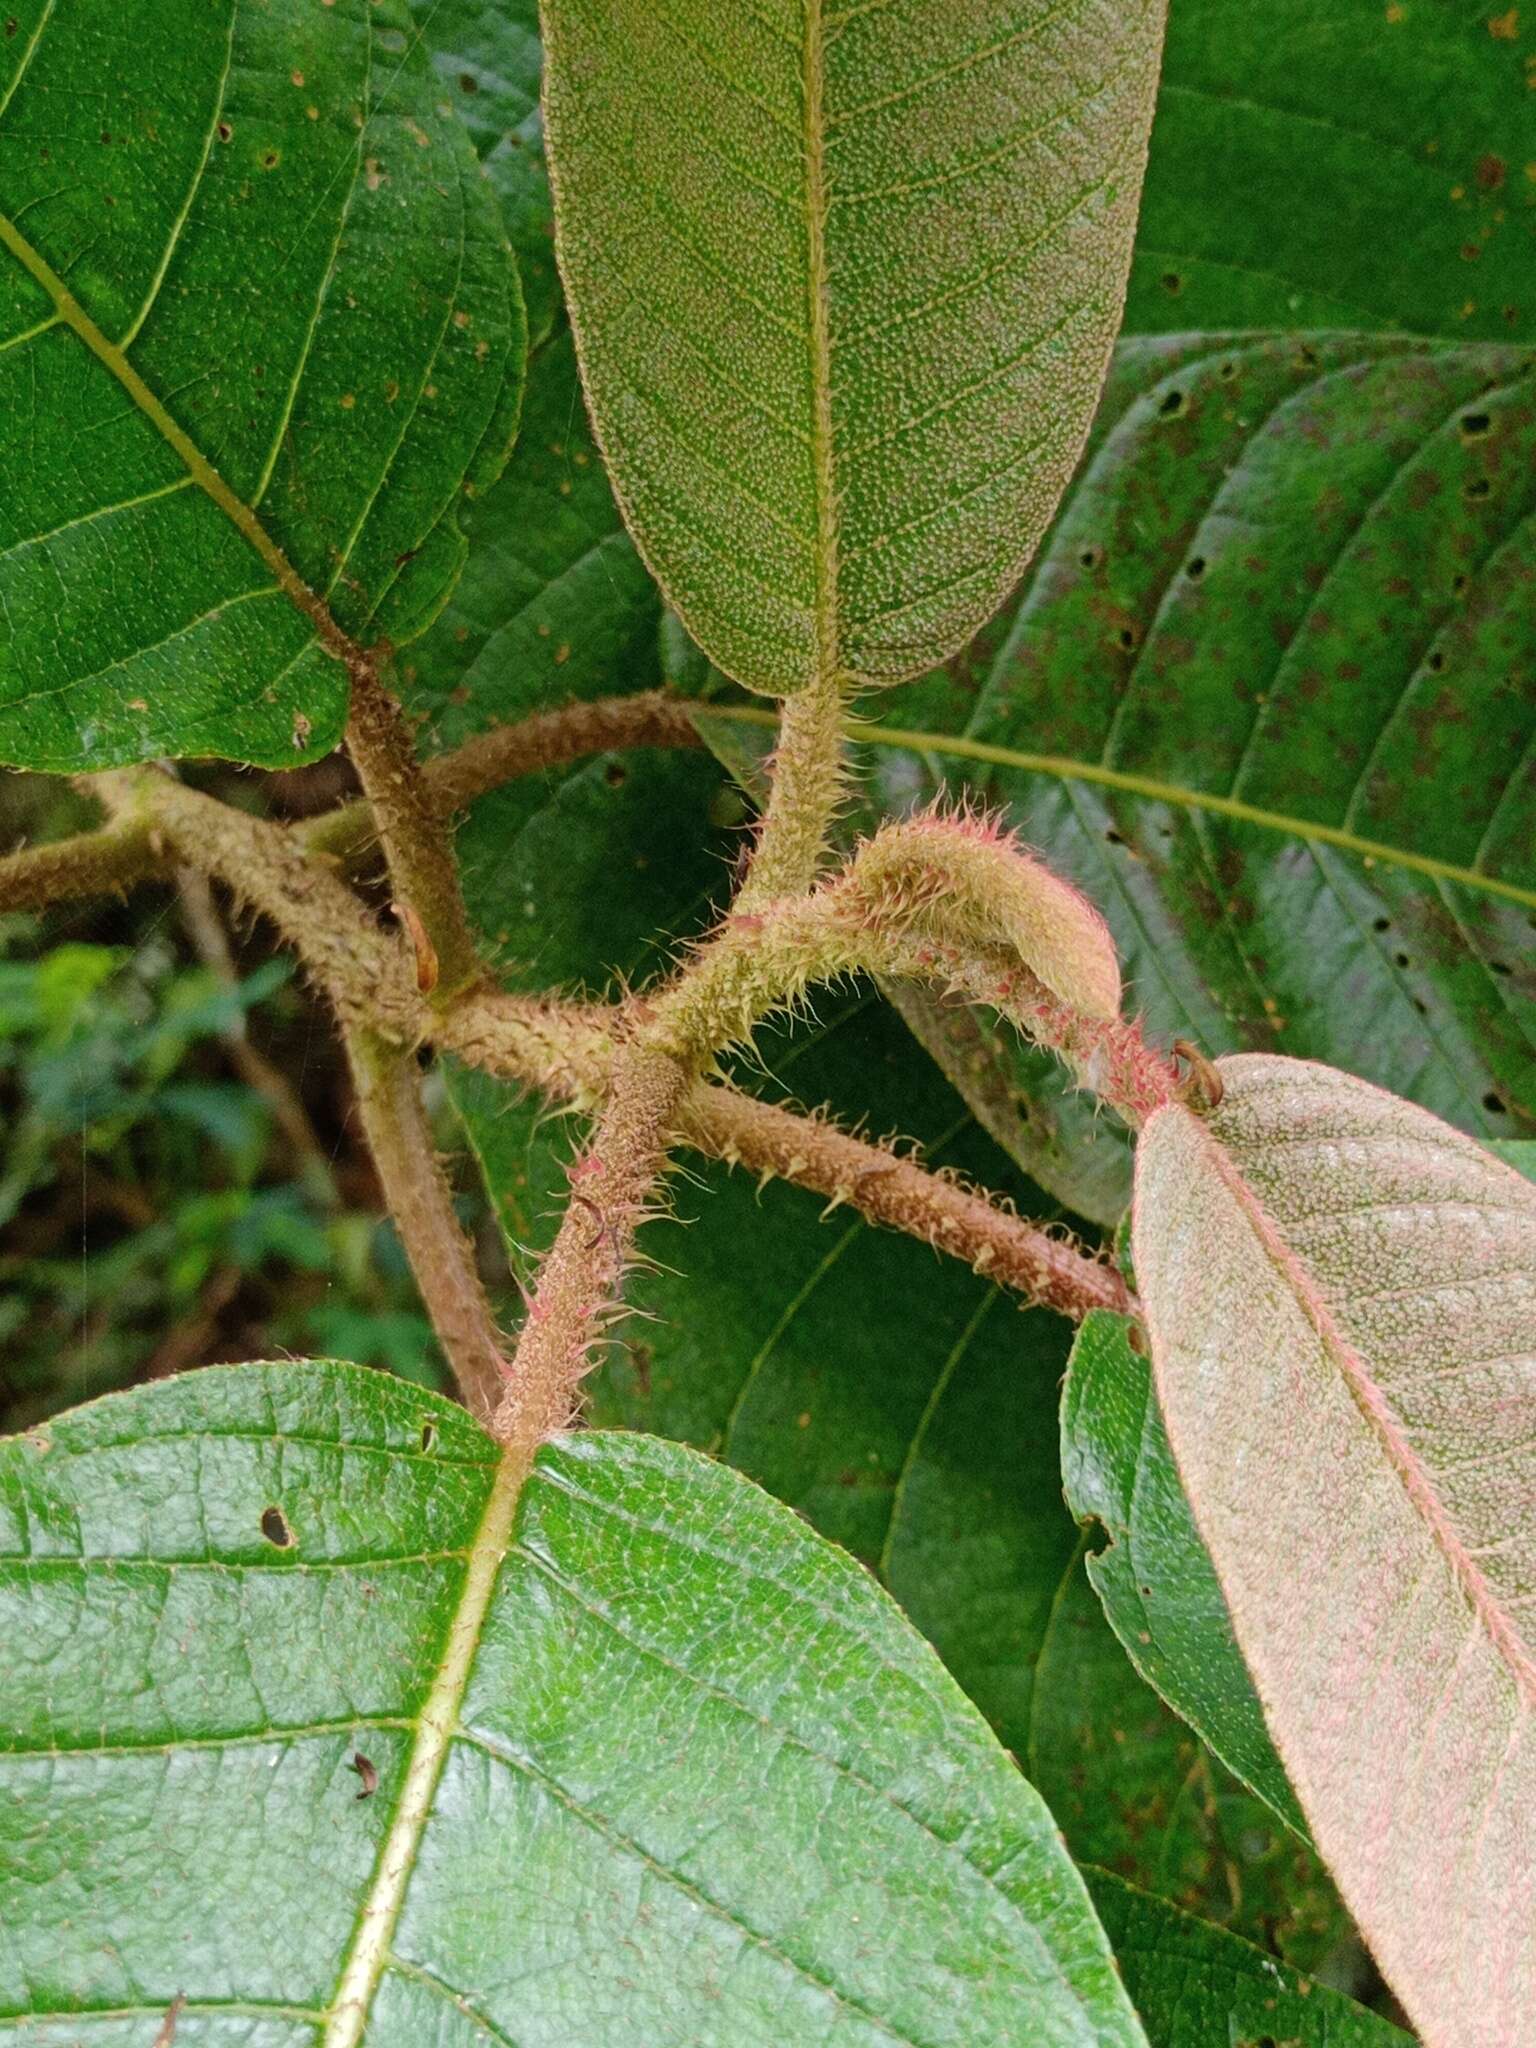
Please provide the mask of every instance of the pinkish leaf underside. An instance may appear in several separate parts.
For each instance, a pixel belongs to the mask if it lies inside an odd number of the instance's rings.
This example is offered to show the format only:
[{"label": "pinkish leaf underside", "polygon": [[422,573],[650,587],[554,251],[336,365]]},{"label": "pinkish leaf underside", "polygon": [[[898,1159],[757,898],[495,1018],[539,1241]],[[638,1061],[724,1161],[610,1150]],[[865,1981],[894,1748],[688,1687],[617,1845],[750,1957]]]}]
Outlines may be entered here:
[{"label": "pinkish leaf underside", "polygon": [[1149,1122],[1138,1151],[1135,1256],[1169,1434],[1276,1741],[1322,1848],[1383,1967],[1431,2048],[1501,2048],[1528,2036],[1536,2000],[1536,1473],[1536,1188],[1429,1114],[1327,1068],[1267,1056],[1222,1060],[1226,1099],[1205,1122],[1175,1106]]}]

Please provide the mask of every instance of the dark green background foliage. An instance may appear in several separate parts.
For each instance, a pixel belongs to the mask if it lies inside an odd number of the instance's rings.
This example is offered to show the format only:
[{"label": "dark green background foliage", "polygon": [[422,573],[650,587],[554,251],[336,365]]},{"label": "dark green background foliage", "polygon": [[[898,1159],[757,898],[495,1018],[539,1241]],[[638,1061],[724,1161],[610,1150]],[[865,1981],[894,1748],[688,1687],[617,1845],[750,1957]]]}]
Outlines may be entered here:
[{"label": "dark green background foliage", "polygon": [[[1536,12],[1450,0],[1175,1],[1126,322],[1088,454],[1031,571],[970,651],[872,705],[864,814],[905,812],[943,784],[996,806],[1103,906],[1154,1031],[1331,1060],[1495,1140],[1536,1134]],[[414,18],[354,10],[358,37],[390,38],[387,91],[324,78],[322,49],[295,51],[293,103],[244,107],[212,149],[182,266],[229,328],[196,422],[242,485],[270,487],[285,543],[373,631],[404,640],[398,675],[431,749],[566,700],[670,684],[710,703],[699,751],[605,757],[513,784],[475,803],[458,833],[472,913],[509,987],[614,991],[656,974],[726,892],[768,717],[710,670],[674,624],[621,525],[586,420],[554,264],[532,0],[414,0]],[[1367,1998],[1380,1990],[1302,1834],[1178,1490],[1141,1362],[1112,1318],[1094,1319],[1068,1366],[1070,1331],[963,1270],[789,1188],[690,1167],[634,1293],[646,1315],[593,1382],[592,1419],[702,1447],[762,1483],[881,1578],[1046,1797],[1079,1860],[1156,2048],[1206,2048],[1216,2037],[1388,2048],[1394,2027],[1291,1975],[1292,1964]],[[236,918],[221,960],[187,904],[165,895],[4,925],[0,966],[0,1384],[12,1428],[110,1388],[219,1358],[324,1353],[440,1385],[440,1366],[361,1149],[323,1018]],[[0,551],[50,548],[56,608],[0,612],[0,734],[12,759],[91,767],[160,750],[285,765],[331,746],[343,711],[337,670],[197,493],[176,493],[52,329],[0,355],[0,420],[69,407],[125,504],[112,525],[28,542],[30,441],[0,439]],[[351,407],[318,352],[290,435],[246,411],[291,381],[296,334],[243,326],[230,195],[255,180],[303,215],[316,250],[370,180],[307,105],[360,93],[393,175],[428,155],[399,131],[419,121],[452,171],[487,352],[451,353],[429,483],[394,444],[388,387],[438,361],[415,323]],[[1124,1206],[1124,1148],[1010,1042],[861,988],[763,1045],[751,1085],[921,1140],[930,1156],[1092,1236]],[[487,1273],[512,1316],[507,1270],[548,1239],[573,1131],[505,1088],[456,1070],[435,1103]],[[144,259],[97,315],[125,335],[151,296],[150,196],[134,184],[133,125],[169,74],[88,115],[103,137],[94,180],[50,200],[38,151],[68,95],[45,68],[27,81],[36,115],[0,128],[0,190],[70,237],[105,191]],[[345,792],[334,764],[284,776],[196,763],[188,779],[282,816]],[[490,450],[517,396],[487,368],[520,345],[521,312],[490,280],[502,230],[518,254],[530,348],[520,436],[498,481]],[[86,810],[23,779],[6,788],[8,838],[76,829]],[[109,543],[133,601],[84,602],[69,550]],[[113,661],[141,662],[160,721],[92,696],[92,676]],[[148,375],[176,380],[179,294],[135,331]],[[206,698],[156,688],[157,641],[194,634]],[[32,284],[4,271],[6,335],[40,321]],[[122,16],[119,55],[153,44],[147,0]],[[153,554],[190,564],[174,590],[132,570]],[[289,1086],[253,1084],[242,1032]],[[5,46],[12,63],[39,20],[32,0]],[[355,553],[317,571],[338,531]]]},{"label": "dark green background foliage", "polygon": [[[11,425],[0,447],[0,586],[8,625],[0,686],[0,733],[9,760],[49,768],[97,768],[158,753],[223,753],[276,765],[335,744],[345,713],[345,673],[272,567],[203,489],[158,419],[122,399],[123,358],[351,636],[412,639],[440,606],[463,558],[458,499],[495,478],[517,411],[525,322],[498,210],[400,7],[186,9],[170,35],[158,0],[56,21],[46,0],[27,0],[8,16],[0,58],[0,180],[10,221],[26,223],[0,274],[0,413]],[[51,315],[48,273],[66,282],[92,334]],[[82,69],[101,84],[82,94]]]}]

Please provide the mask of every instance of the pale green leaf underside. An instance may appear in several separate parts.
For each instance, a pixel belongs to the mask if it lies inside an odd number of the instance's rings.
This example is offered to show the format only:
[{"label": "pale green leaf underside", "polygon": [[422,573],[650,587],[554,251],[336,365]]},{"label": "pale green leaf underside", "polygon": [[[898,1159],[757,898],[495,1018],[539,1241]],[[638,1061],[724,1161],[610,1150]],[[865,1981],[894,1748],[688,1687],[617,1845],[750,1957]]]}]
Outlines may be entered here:
[{"label": "pale green leaf underside", "polygon": [[[80,1410],[0,1451],[0,1592],[7,1656],[0,1682],[7,1753],[0,1757],[0,2038],[127,2048],[184,1991],[177,2048],[304,2048],[687,2043],[703,2048],[779,2045],[1142,2044],[1090,1905],[1044,1808],[899,1613],[857,1567],[735,1474],[652,1438],[588,1434],[548,1446],[521,1495],[487,1439],[450,1404],[352,1367],[218,1368]],[[377,1771],[377,1791],[359,1800],[356,1752]]]},{"label": "pale green leaf underside", "polygon": [[779,693],[818,679],[890,681],[919,671],[966,641],[1011,585],[1046,525],[1086,433],[1122,301],[1155,83],[1163,0],[966,0],[935,39],[933,10],[916,0],[824,7],[823,1],[553,0],[545,7],[546,87],[561,261],[595,418],[625,511],[660,583],[712,659],[752,688]]},{"label": "pale green leaf underside", "polygon": [[1158,1113],[1138,1145],[1134,1254],[1168,1434],[1280,1755],[1345,1898],[1408,2012],[1437,2048],[1499,2048],[1525,2033],[1536,1992],[1536,1667],[1530,1654],[1536,1595],[1530,1512],[1536,1474],[1536,1187],[1427,1113],[1328,1068],[1251,1055],[1222,1061],[1226,1099],[1204,1124],[1179,1107]]},{"label": "pale green leaf underside", "polygon": [[497,474],[515,423],[524,333],[521,298],[495,203],[398,1],[234,0],[168,11],[161,0],[19,0],[0,46],[0,694],[0,759],[49,769],[91,769],[159,754],[218,753],[280,765],[336,741],[348,698],[339,640],[408,639],[439,605],[460,565],[459,499]]}]

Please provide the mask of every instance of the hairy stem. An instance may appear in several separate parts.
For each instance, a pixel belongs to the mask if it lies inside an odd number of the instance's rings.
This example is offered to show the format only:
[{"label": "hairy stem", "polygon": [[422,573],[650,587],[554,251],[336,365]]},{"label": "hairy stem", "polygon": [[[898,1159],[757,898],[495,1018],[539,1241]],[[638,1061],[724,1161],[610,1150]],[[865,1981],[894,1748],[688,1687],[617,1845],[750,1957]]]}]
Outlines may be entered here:
[{"label": "hairy stem", "polygon": [[[577,1389],[619,1295],[635,1231],[662,1173],[672,1126],[698,1063],[725,1043],[696,1045],[667,1030],[666,1020],[647,1012],[643,1038],[619,1048],[611,1068],[608,1098],[589,1147],[572,1168],[570,1199],[554,1246],[541,1267],[513,1365],[513,1380],[495,1420],[496,1435],[511,1445],[535,1444],[566,1424],[574,1410]],[[841,695],[834,685],[809,689],[786,703],[772,788],[738,906],[804,895],[813,888],[842,777]],[[680,977],[679,990],[706,969],[711,954],[729,954],[729,942],[717,941]]]},{"label": "hairy stem", "polygon": [[[470,988],[430,1016],[399,935],[385,933],[334,872],[333,860],[358,854],[374,837],[369,807],[357,804],[295,829],[253,819],[152,770],[127,770],[89,780],[114,817],[107,829],[0,861],[0,907],[170,875],[180,862],[223,880],[242,900],[270,917],[336,1006],[348,1033],[366,1125],[429,1309],[468,1394],[505,1429],[538,1436],[566,1421],[674,1129],[683,1142],[757,1173],[773,1172],[923,1241],[1070,1315],[1129,1302],[1111,1269],[977,1194],[823,1122],[688,1079],[689,1065],[784,992],[762,955],[759,913],[737,907],[723,937],[699,959],[705,1030],[674,1047],[621,1046],[612,1012]],[[610,1098],[591,1147],[577,1165],[572,1206],[536,1294],[513,1383],[429,1142],[414,1064],[400,1049],[427,1038],[477,1064],[592,1112]],[[998,951],[923,942],[916,962],[907,943],[855,945],[845,924],[822,965],[920,974],[997,1007],[1063,1056],[1134,1121],[1181,1089],[1185,1078],[1128,1023],[1079,1017]],[[684,706],[655,694],[575,706],[484,736],[411,775],[438,819],[505,778],[613,746],[698,744]],[[777,819],[765,828],[748,887],[765,881],[773,901],[792,874],[813,882],[839,773],[813,742],[817,721],[802,704],[803,717],[787,715]],[[803,970],[812,964],[799,933],[786,932]],[[584,1184],[610,1172],[614,1168],[601,1203]],[[794,922],[814,905],[786,905]]]},{"label": "hairy stem", "polygon": [[415,1057],[364,1029],[342,1031],[354,1080],[360,1121],[385,1197],[425,1305],[466,1406],[483,1423],[491,1423],[506,1392],[508,1369],[503,1343],[476,1269],[473,1249],[454,1215],[450,1190],[435,1150]]},{"label": "hairy stem", "polygon": [[472,1065],[572,1106],[584,1115],[595,1116],[605,1099],[618,1044],[614,1028],[621,1014],[612,1008],[580,1005],[549,998],[519,996],[477,989],[433,1019],[433,1043]]},{"label": "hairy stem", "polygon": [[428,983],[442,1001],[481,978],[482,971],[468,921],[451,842],[440,812],[431,804],[405,716],[369,661],[350,663],[352,690],[347,745],[373,814],[398,900],[417,918],[435,964]]},{"label": "hairy stem", "polygon": [[1073,1243],[1011,1213],[983,1195],[922,1167],[913,1159],[855,1137],[822,1118],[803,1115],[717,1085],[696,1084],[681,1107],[681,1137],[695,1149],[758,1174],[769,1173],[827,1197],[830,1206],[848,1205],[873,1223],[914,1236],[1040,1304],[1078,1320],[1095,1308],[1128,1311],[1134,1304],[1127,1288],[1113,1267],[1078,1250]]},{"label": "hairy stem", "polygon": [[663,1169],[671,1125],[688,1084],[686,1073],[676,1060],[632,1042],[621,1047],[613,1062],[609,1095],[590,1142],[570,1169],[570,1199],[554,1244],[541,1267],[512,1364],[510,1381],[491,1426],[499,1440],[514,1447],[535,1446],[568,1424],[575,1410],[578,1390],[616,1302],[636,1230]]},{"label": "hairy stem", "polygon": [[310,859],[287,830],[228,808],[156,770],[115,770],[92,784],[111,811],[148,829],[177,855],[216,877],[275,923],[335,1006],[354,1079],[363,1131],[423,1299],[467,1405],[488,1420],[500,1399],[506,1369],[501,1343],[433,1147],[414,1050],[426,1018],[401,942],[382,933],[351,891],[322,863]]},{"label": "hairy stem", "polygon": [[[449,818],[480,796],[512,780],[608,751],[642,747],[698,748],[703,745],[683,700],[655,691],[576,703],[474,736],[458,748],[421,762],[421,773],[429,806],[440,820]],[[377,829],[368,805],[352,803],[294,828],[310,849],[350,863],[376,842]]]},{"label": "hairy stem", "polygon": [[407,1044],[421,1036],[424,1012],[399,937],[382,932],[362,903],[324,863],[312,860],[284,828],[238,811],[184,785],[158,769],[124,769],[93,777],[89,786],[126,829],[144,830],[180,861],[220,880],[243,902],[271,919],[346,1022],[370,1026]]},{"label": "hairy stem", "polygon": [[0,860],[0,912],[22,909],[42,909],[57,901],[103,894],[119,894],[166,873],[165,863],[155,848],[147,825],[126,822],[36,847],[24,848]]},{"label": "hairy stem", "polygon": [[843,783],[843,694],[834,682],[809,685],[783,701],[777,744],[771,762],[772,783],[747,872],[733,909],[750,914],[776,899],[805,894],[815,882]]},{"label": "hairy stem", "polygon": [[[1096,1307],[1121,1309],[1134,1305],[1114,1269],[1075,1249],[1067,1240],[1009,1212],[993,1199],[926,1169],[915,1159],[850,1135],[828,1121],[760,1101],[728,1086],[695,1081],[676,1109],[676,1135],[685,1145],[758,1176],[770,1173],[858,1211],[874,1224],[916,1236],[1029,1297],[1077,1319]],[[482,995],[457,1006],[443,1020],[440,1040],[468,1062],[586,1109],[601,1099],[616,1049],[604,1012],[530,998]]]},{"label": "hairy stem", "polygon": [[[478,735],[458,748],[421,762],[419,770],[429,810],[444,823],[481,795],[509,781],[604,752],[643,747],[696,749],[703,745],[684,700],[656,691],[574,704]],[[173,866],[146,825],[124,823],[0,857],[0,911],[45,908],[54,901],[122,892],[150,881],[174,881]],[[346,804],[287,828],[306,850],[349,867],[378,845],[381,831],[368,801]],[[82,789],[94,794],[93,778],[80,778]],[[199,865],[193,851],[185,864]]]}]

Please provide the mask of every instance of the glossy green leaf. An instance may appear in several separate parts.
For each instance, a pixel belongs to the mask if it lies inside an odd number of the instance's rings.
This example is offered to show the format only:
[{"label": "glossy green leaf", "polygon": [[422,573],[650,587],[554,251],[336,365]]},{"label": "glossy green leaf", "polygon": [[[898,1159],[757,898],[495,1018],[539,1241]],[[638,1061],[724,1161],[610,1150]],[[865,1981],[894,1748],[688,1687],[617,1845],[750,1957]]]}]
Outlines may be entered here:
[{"label": "glossy green leaf", "polygon": [[888,681],[917,672],[967,640],[1001,599],[1040,536],[1081,447],[1120,312],[1161,39],[1163,0],[1012,8],[978,0],[936,46],[930,11],[913,0],[832,9],[819,0],[776,0],[767,9],[697,0],[546,0],[546,90],[561,263],[600,434],[629,520],[664,589],[713,659],[751,687],[778,694],[815,679]]},{"label": "glossy green leaf", "polygon": [[1154,2048],[1327,2048],[1414,2048],[1410,2038],[1393,2024],[1232,1936],[1149,1897],[1108,1874],[1089,1869],[1084,1876],[1110,1937],[1128,1989]]},{"label": "glossy green leaf", "polygon": [[544,152],[539,98],[542,63],[537,0],[408,0],[418,29],[432,53],[436,71],[473,143],[495,193],[518,263],[527,309],[530,344],[537,346],[553,332],[561,304],[553,237],[553,211]]},{"label": "glossy green leaf", "polygon": [[345,645],[410,639],[436,611],[461,565],[460,503],[499,471],[515,425],[525,335],[521,296],[495,203],[398,1],[232,3],[170,16],[159,0],[23,0],[0,44],[0,512],[0,756],[26,765],[77,770],[162,754],[218,753],[279,765],[335,744],[346,710]]},{"label": "glossy green leaf", "polygon": [[1095,1311],[1077,1332],[1062,1402],[1062,1463],[1067,1502],[1080,1521],[1099,1524],[1105,1540],[1088,1558],[1087,1574],[1122,1645],[1141,1674],[1288,1825],[1304,1833],[1305,1821],[1265,1728],[1263,1712],[1235,1642],[1221,1588],[1181,1487],[1157,1403],[1149,1360],[1131,1349],[1124,1318]]},{"label": "glossy green leaf", "polygon": [[180,2039],[271,2044],[505,2040],[602,2044],[671,2037],[709,2045],[891,2041],[1142,2043],[1087,1898],[1045,1811],[927,1650],[863,1573],[733,1473],[655,1439],[586,1435],[547,1445],[528,1480],[450,1403],[354,1367],[217,1368],[78,1410],[0,1451],[0,1593],[5,1615],[1,2035],[19,2040],[121,2042],[183,1998]]},{"label": "glossy green leaf", "polygon": [[1172,9],[1127,311],[1133,333],[1276,326],[1351,326],[1460,338],[1507,339],[1536,334],[1531,255],[1536,189],[1526,169],[1533,156],[1532,78],[1536,75],[1536,20],[1528,6],[1471,0],[1268,0],[1263,9],[1217,0],[1177,0]]},{"label": "glossy green leaf", "polygon": [[430,722],[432,745],[450,745],[493,724],[508,723],[574,699],[652,687],[660,680],[656,644],[661,604],[624,530],[586,421],[569,333],[563,328],[532,354],[518,444],[499,480],[466,509],[463,523],[469,548],[464,570],[442,613],[400,661],[400,678],[410,708]]},{"label": "glossy green leaf", "polygon": [[1168,1435],[1272,1733],[1314,1835],[1393,1988],[1434,2048],[1486,2048],[1520,2038],[1536,1995],[1536,1927],[1529,1909],[1536,1858],[1536,1765],[1530,1743],[1536,1668],[1530,1648],[1533,1332],[1536,1327],[1536,1187],[1425,1111],[1322,1066],[1250,1055],[1220,1062],[1225,1097],[1204,1121],[1177,1104],[1155,1114],[1139,1140],[1133,1238],[1136,1271]]},{"label": "glossy green leaf", "polygon": [[[1085,466],[1017,599],[1006,646],[984,675],[939,673],[883,699],[864,739],[888,808],[905,811],[944,779],[994,804],[1110,917],[1130,986],[1156,1033],[1189,1036],[1210,1049],[1272,1048],[1360,1070],[1478,1134],[1513,1136],[1536,1127],[1536,641],[1529,593],[1536,566],[1536,387],[1525,356],[1490,348],[1445,349],[1363,337],[1245,337],[1122,345]],[[760,720],[757,707],[719,705],[710,719]]]}]

